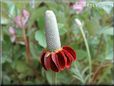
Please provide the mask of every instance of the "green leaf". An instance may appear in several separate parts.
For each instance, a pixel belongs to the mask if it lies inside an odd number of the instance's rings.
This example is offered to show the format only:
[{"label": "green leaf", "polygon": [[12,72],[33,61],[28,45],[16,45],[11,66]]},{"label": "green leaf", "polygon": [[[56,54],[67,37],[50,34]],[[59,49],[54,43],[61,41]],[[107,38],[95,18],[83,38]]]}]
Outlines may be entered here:
[{"label": "green leaf", "polygon": [[15,10],[15,5],[13,4],[12,3],[9,9],[9,16],[13,16],[16,15]]},{"label": "green leaf", "polygon": [[46,74],[46,78],[49,84],[52,84],[53,83],[52,76],[52,72],[54,71],[46,71],[45,74]]},{"label": "green leaf", "polygon": [[34,21],[38,21],[38,25],[40,29],[44,29],[44,17],[46,16],[44,16],[46,9],[46,7],[40,7],[42,8],[34,9],[31,11],[31,15],[30,19],[28,23],[28,26],[31,27],[34,22]]},{"label": "green leaf", "polygon": [[106,57],[106,61],[107,60],[113,61],[113,52],[114,54],[113,50],[110,52],[109,53]]},{"label": "green leaf", "polygon": [[97,6],[101,8],[107,12],[109,15],[113,7],[113,2],[111,1],[104,1],[102,2],[97,3]]},{"label": "green leaf", "polygon": [[81,81],[81,78],[79,76],[75,75],[73,75],[73,77]]},{"label": "green leaf", "polygon": [[10,59],[7,55],[3,55],[1,62],[3,65],[6,61],[7,62],[11,63],[12,62],[11,57]]},{"label": "green leaf", "polygon": [[41,59],[38,57],[40,57],[39,53],[41,53],[42,49],[42,47],[40,46],[35,45],[34,43],[30,42],[30,49],[32,56],[37,62],[38,64],[38,61],[36,60]]},{"label": "green leaf", "polygon": [[37,48],[33,43],[30,43],[30,50],[33,58],[36,59],[38,58],[36,57],[38,57],[36,53],[37,51],[36,47]]},{"label": "green leaf", "polygon": [[83,50],[80,49],[75,52],[77,52],[77,56],[79,60],[81,60],[85,58],[86,56],[87,58],[87,52]]},{"label": "green leaf", "polygon": [[67,31],[64,26],[64,25],[59,23],[58,26],[60,35],[64,35]]},{"label": "green leaf", "polygon": [[[69,84],[73,83],[71,82],[72,80],[72,76],[67,72],[69,71],[66,70],[62,71],[56,74],[57,76],[57,83]],[[67,77],[68,77],[68,78],[67,79]]]},{"label": "green leaf", "polygon": [[2,76],[2,78],[3,82],[1,83],[6,84],[10,84],[11,80],[11,78],[9,77],[10,76],[5,73],[2,73],[3,78]]},{"label": "green leaf", "polygon": [[82,76],[84,76],[87,71],[89,70],[89,66],[88,66],[84,68],[82,72]]},{"label": "green leaf", "polygon": [[100,31],[100,35],[102,33],[108,35],[112,35],[113,36],[114,35],[113,31],[114,31],[113,27],[108,28],[110,27],[106,27]]},{"label": "green leaf", "polygon": [[89,79],[89,77],[91,74],[89,76],[89,74],[85,77],[85,81],[86,83]]},{"label": "green leaf", "polygon": [[[27,0],[25,1],[17,0],[19,1],[15,0],[9,0],[13,2],[11,3],[14,3],[17,9],[21,9],[24,8],[25,4],[26,2],[27,4]],[[26,8],[27,8],[27,7],[26,6]]]},{"label": "green leaf", "polygon": [[1,13],[0,24],[6,24],[10,21],[7,20],[9,20],[8,17],[8,7],[7,3],[2,1],[1,3],[1,7],[2,9],[0,11]]},{"label": "green leaf", "polygon": [[46,39],[43,31],[39,30],[40,31],[36,31],[35,36],[36,41],[38,41],[38,42],[42,47],[46,48],[47,44],[46,46]]},{"label": "green leaf", "polygon": [[14,66],[16,70],[20,73],[28,74],[32,74],[32,70],[27,66],[28,65],[24,63],[26,62],[19,61],[15,61],[14,65],[16,66]]},{"label": "green leaf", "polygon": [[70,70],[70,71],[75,78],[79,80],[81,81],[79,82],[85,83],[84,79],[82,75],[82,73],[78,67],[80,66],[75,65],[75,67],[72,67]]},{"label": "green leaf", "polygon": [[9,20],[8,22],[8,19],[2,16],[1,15],[0,24],[8,24]]},{"label": "green leaf", "polygon": [[100,25],[96,16],[95,18],[93,18],[90,20],[85,20],[85,25],[90,35],[95,36],[97,31],[100,29]]}]

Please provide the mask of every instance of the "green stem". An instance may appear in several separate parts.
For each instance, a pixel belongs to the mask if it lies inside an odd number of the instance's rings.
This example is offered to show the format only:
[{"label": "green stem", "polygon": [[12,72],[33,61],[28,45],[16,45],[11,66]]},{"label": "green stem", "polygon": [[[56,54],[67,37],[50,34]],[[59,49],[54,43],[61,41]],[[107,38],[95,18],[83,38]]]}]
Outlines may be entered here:
[{"label": "green stem", "polygon": [[37,71],[33,65],[34,65],[33,62],[30,52],[30,50],[29,39],[26,35],[26,29],[23,28],[22,33],[23,31],[23,36],[25,44],[26,52],[26,62],[29,63],[30,68],[32,68],[33,72],[37,79],[39,79],[40,78]]},{"label": "green stem", "polygon": [[52,71],[52,80],[53,82],[51,83],[55,85],[57,82],[57,78],[56,80],[57,76],[57,73],[56,73]]},{"label": "green stem", "polygon": [[89,67],[90,69],[89,73],[90,71],[89,80],[91,79],[92,68],[91,57],[89,48],[87,39],[86,38],[84,31],[81,25],[80,28],[80,29],[84,40],[87,51],[88,55]]},{"label": "green stem", "polygon": [[33,63],[32,60],[30,53],[30,52],[29,39],[27,38],[25,29],[23,28],[22,32],[23,30],[23,36],[25,44],[26,50],[26,61],[31,64]]}]

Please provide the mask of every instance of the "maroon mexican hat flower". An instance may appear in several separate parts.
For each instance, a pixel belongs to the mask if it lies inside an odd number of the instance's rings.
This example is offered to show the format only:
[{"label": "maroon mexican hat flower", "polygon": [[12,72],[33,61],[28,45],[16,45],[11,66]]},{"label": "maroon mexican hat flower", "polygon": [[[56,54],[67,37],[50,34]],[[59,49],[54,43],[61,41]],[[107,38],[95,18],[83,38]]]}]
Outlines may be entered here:
[{"label": "maroon mexican hat flower", "polygon": [[55,15],[53,12],[53,11],[48,10],[47,12],[46,10],[45,17],[45,26],[46,24],[45,28],[46,36],[47,49],[44,49],[41,56],[41,62],[45,70],[49,70],[50,69],[56,72],[58,72],[64,70],[65,68],[69,69],[72,62],[76,60],[76,54],[74,50],[68,46],[61,47],[60,39],[59,34],[57,23]]}]

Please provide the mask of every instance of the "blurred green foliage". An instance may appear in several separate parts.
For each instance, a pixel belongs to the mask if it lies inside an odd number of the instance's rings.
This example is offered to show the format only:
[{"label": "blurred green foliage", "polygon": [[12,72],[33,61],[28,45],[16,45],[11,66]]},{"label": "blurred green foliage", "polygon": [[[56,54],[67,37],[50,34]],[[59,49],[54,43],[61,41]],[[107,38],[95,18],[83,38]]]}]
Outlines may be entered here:
[{"label": "blurred green foliage", "polygon": [[[113,2],[111,1],[110,0],[111,4],[95,7],[90,6],[86,6],[81,14],[76,14],[76,11],[69,7],[70,0],[66,2],[65,0],[54,0],[56,1],[48,0],[36,0],[35,4],[35,8],[31,8],[30,3],[29,5],[29,0],[22,1],[20,0],[2,0],[1,3],[1,14],[2,12],[0,25],[2,26],[2,35],[1,39],[2,43],[2,62],[1,60],[2,68],[2,84],[46,84],[46,83],[50,84],[54,81],[52,81],[52,76],[50,71],[45,71],[42,67],[40,61],[40,56],[43,49],[46,48],[46,43],[44,30],[45,26],[44,15],[46,10],[53,10],[57,18],[58,24],[61,40],[62,45],[68,45],[72,47],[76,51],[77,55],[77,61],[73,63],[70,69],[57,73],[57,83],[60,84],[86,84],[90,83],[101,84],[112,84],[113,78],[112,79],[113,57],[113,38],[114,38],[112,22],[113,12],[113,5],[112,7]],[[33,61],[33,67],[30,66],[26,61],[25,46],[23,42],[22,32],[20,28],[16,28],[13,22],[14,17],[20,14],[23,8],[29,11],[30,13],[30,18],[28,22],[28,27],[27,36],[29,37],[30,43],[30,49]],[[85,34],[87,38],[92,58],[92,74],[89,74],[93,77],[90,81],[88,78],[89,73],[88,62],[88,57],[86,49],[83,38],[78,26],[75,23],[73,19],[78,18],[83,22]],[[8,30],[9,26],[13,26],[16,30],[17,36],[16,43],[11,43],[10,38]],[[102,2],[91,0],[92,1],[87,1],[87,3],[91,2],[96,5],[97,4]]]}]

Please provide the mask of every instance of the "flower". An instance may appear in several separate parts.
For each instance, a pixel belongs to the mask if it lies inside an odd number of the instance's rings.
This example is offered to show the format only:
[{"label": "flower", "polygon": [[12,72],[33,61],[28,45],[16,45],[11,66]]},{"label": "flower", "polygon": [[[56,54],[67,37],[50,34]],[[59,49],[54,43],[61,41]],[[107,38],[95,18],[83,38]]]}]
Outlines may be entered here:
[{"label": "flower", "polygon": [[26,24],[28,20],[30,15],[28,11],[24,9],[22,11],[22,22],[24,26]]},{"label": "flower", "polygon": [[73,9],[76,10],[77,14],[81,13],[84,8],[86,4],[86,0],[79,0],[79,1],[74,3],[72,6]]},{"label": "flower", "polygon": [[29,12],[27,10],[23,9],[22,11],[22,15],[24,18],[28,18],[29,16]]},{"label": "flower", "polygon": [[9,27],[9,32],[11,41],[14,42],[15,42],[16,38],[16,32],[14,28],[13,27]]},{"label": "flower", "polygon": [[41,63],[43,66],[45,70],[49,70],[50,69],[55,72],[59,72],[65,69],[65,68],[68,69],[69,69],[71,64],[72,64],[72,62],[76,60],[76,54],[74,50],[68,46],[61,47],[61,44],[59,34],[57,23],[55,15],[53,12],[53,11],[48,10],[47,12],[46,10],[45,19],[45,23],[46,29],[45,27],[46,37],[47,49],[44,49],[41,56]]},{"label": "flower", "polygon": [[28,11],[24,9],[23,9],[21,13],[21,15],[16,16],[14,20],[15,24],[16,22],[17,27],[21,28],[25,28],[26,26],[26,24],[28,20],[30,15]]},{"label": "flower", "polygon": [[71,63],[76,60],[76,55],[75,51],[71,48],[67,46],[64,46],[64,47],[53,52],[47,51],[49,50],[44,50],[41,56],[41,62],[43,66],[45,69],[46,70],[50,69],[56,72],[58,72],[62,70],[64,70],[64,68],[68,68],[66,69],[70,68]]},{"label": "flower", "polygon": [[22,23],[22,19],[21,16],[16,16],[14,20],[15,24],[16,22],[17,27],[23,28],[21,27],[23,27]]}]

